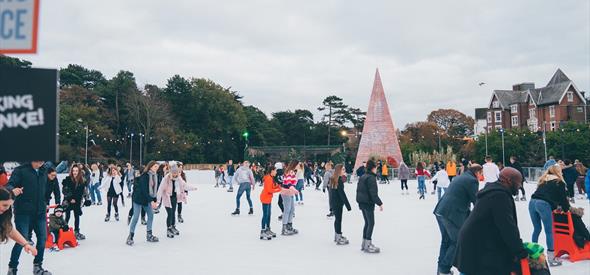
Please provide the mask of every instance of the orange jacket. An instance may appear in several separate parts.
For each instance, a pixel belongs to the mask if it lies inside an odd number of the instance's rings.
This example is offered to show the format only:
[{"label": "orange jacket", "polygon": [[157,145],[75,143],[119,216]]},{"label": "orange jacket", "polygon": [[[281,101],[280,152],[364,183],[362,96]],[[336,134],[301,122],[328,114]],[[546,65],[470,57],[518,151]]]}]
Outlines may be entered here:
[{"label": "orange jacket", "polygon": [[263,177],[263,182],[264,184],[263,189],[260,195],[260,199],[261,203],[265,204],[269,204],[272,202],[273,194],[281,191],[280,185],[276,184],[275,184],[274,180],[271,175],[267,175]]},{"label": "orange jacket", "polygon": [[446,166],[446,171],[449,176],[456,176],[457,174],[457,168],[455,163],[453,162],[448,162]]}]

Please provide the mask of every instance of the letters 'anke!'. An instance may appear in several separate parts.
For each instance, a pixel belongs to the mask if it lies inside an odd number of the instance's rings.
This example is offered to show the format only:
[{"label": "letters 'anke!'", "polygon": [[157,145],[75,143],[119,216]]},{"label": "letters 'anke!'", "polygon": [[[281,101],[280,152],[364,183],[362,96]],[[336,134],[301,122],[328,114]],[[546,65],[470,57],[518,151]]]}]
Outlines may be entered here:
[{"label": "letters 'anke!'", "polygon": [[389,164],[394,167],[398,167],[402,159],[402,156],[396,129],[393,123],[386,98],[378,69],[376,69],[375,77],[373,87],[365,120],[355,164],[355,170],[371,157],[375,157],[379,160],[387,160]]}]

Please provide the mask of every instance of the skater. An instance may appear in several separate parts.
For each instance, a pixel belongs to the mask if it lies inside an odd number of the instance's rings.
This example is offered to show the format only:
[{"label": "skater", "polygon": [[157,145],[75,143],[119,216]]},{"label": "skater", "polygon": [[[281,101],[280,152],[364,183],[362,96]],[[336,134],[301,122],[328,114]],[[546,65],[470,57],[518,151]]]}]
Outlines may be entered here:
[{"label": "skater", "polygon": [[[253,214],[253,206],[251,198],[251,192],[255,187],[254,177],[252,172],[249,166],[249,161],[244,161],[240,167],[236,172],[232,180],[234,183],[239,184],[239,188],[236,197],[236,210],[231,215],[240,215],[240,200],[244,192],[246,193],[246,198],[248,202],[250,210],[249,210],[248,214],[251,215]],[[230,186],[231,189],[231,183]]]},{"label": "skater", "polygon": [[390,183],[389,178],[389,170],[388,166],[386,162],[384,162],[382,166],[382,170],[381,171],[382,177],[385,182],[385,183],[389,184]]},{"label": "skater", "polygon": [[176,163],[171,163],[169,173],[164,176],[157,193],[157,201],[161,203],[165,208],[167,215],[166,223],[167,227],[167,238],[173,238],[181,233],[179,231],[175,226],[176,222],[175,218],[178,202],[184,202],[186,198],[185,188],[186,184],[180,175],[180,169]]},{"label": "skater", "polygon": [[[0,187],[0,244],[7,243],[8,239],[12,239],[16,244],[14,245],[19,245],[25,249],[25,252],[30,254],[37,257],[38,252],[36,248],[29,243],[15,227],[12,223],[13,213],[13,208],[12,208],[15,199],[13,193],[9,191],[3,187]],[[16,274],[16,268],[12,270],[9,269],[9,275]],[[0,167],[2,167],[2,163],[0,163]],[[45,273],[47,275],[51,273]],[[14,273],[10,273],[12,271]]]},{"label": "skater", "polygon": [[228,179],[229,188],[228,188],[227,192],[233,192],[233,188],[232,184],[234,175],[235,173],[235,169],[233,165],[233,160],[230,159],[227,164],[227,170],[226,168]]},{"label": "skater", "polygon": [[448,187],[450,183],[450,181],[447,173],[445,169],[441,169],[437,171],[435,175],[432,179],[432,182],[437,181],[436,189],[438,200],[440,201],[443,194],[446,193]]},{"label": "skater", "polygon": [[186,175],[183,168],[184,167],[182,162],[178,162],[177,164],[180,172],[180,177],[183,181],[185,190],[184,189],[185,196],[184,200],[178,200],[177,209],[178,214],[177,217],[177,221],[180,223],[184,223],[184,220],[182,216],[183,204],[187,203],[188,197],[188,193],[189,189],[188,187]]},{"label": "skater", "polygon": [[360,179],[366,172],[366,162],[363,162],[362,165],[357,168],[356,173],[357,178]]},{"label": "skater", "polygon": [[549,259],[548,260],[550,266],[559,266],[563,263],[554,255],[553,230],[552,212],[559,207],[566,212],[570,209],[570,205],[567,199],[565,183],[563,178],[561,169],[559,165],[554,165],[549,167],[539,179],[537,189],[533,194],[529,203],[529,212],[534,229],[532,236],[532,242],[537,243],[542,227],[544,228],[546,239],[546,245]]},{"label": "skater", "polygon": [[575,167],[574,167],[569,159],[565,159],[564,162],[565,166],[562,170],[564,180],[566,184],[567,190],[567,195],[570,201],[570,203],[575,203],[575,195],[574,186],[578,176],[578,173]]},{"label": "skater", "polygon": [[82,173],[79,166],[73,166],[70,170],[70,174],[62,181],[62,192],[64,196],[64,203],[66,206],[65,210],[66,218],[66,223],[69,223],[72,211],[74,215],[74,228],[76,239],[85,241],[86,237],[80,233],[80,218],[82,215],[82,201],[88,191],[88,186],[84,180]]},{"label": "skater", "polygon": [[[322,167],[318,164],[316,163],[314,166],[314,173],[316,180],[316,184],[315,182],[316,187],[315,190],[318,191],[321,189],[319,187],[322,183],[323,171]],[[352,174],[351,175],[352,177]]]},{"label": "skater", "polygon": [[276,233],[272,232],[270,226],[271,214],[272,202],[273,194],[281,191],[280,186],[276,183],[274,179],[276,175],[276,168],[273,166],[268,166],[265,171],[265,175],[263,178],[263,189],[260,195],[260,200],[262,204],[262,211],[263,213],[261,225],[260,240],[270,240],[276,237]]},{"label": "skater", "polygon": [[346,173],[347,183],[351,183],[353,172],[353,166],[351,162],[352,161],[348,161],[346,165],[345,164],[345,169]]},{"label": "skater", "polygon": [[92,202],[92,205],[102,205],[102,199],[101,195],[100,190],[101,181],[103,177],[102,171],[99,168],[97,164],[93,163],[91,166],[90,176],[90,180],[88,183],[88,188],[90,193],[90,197]]},{"label": "skater", "polygon": [[59,252],[58,243],[60,230],[63,230],[65,232],[69,230],[69,226],[68,225],[63,218],[63,209],[61,206],[57,206],[54,210],[54,213],[49,216],[49,223],[48,227],[53,239],[53,244],[50,251]]},{"label": "skater", "polygon": [[433,212],[436,218],[441,234],[441,241],[438,260],[438,271],[440,275],[444,275],[451,274],[451,268],[454,262],[456,247],[459,231],[469,214],[470,210],[470,205],[475,202],[479,183],[478,178],[482,176],[482,167],[474,163],[467,171],[454,179],[449,186],[448,190],[437,204]]},{"label": "skater", "polygon": [[376,175],[377,165],[374,160],[369,160],[366,164],[366,168],[367,172],[359,179],[357,186],[356,200],[363,215],[364,220],[363,235],[363,242],[361,248],[361,250],[367,253],[379,253],[380,249],[372,244],[372,236],[375,220],[374,215],[375,205],[379,205],[380,211],[383,211],[383,203],[378,195],[378,189]]},{"label": "skater", "polygon": [[576,164],[576,169],[578,173],[578,176],[576,180],[576,185],[578,189],[581,199],[584,199],[585,196],[587,191],[585,188],[584,182],[585,176],[587,172],[588,169],[583,165],[584,164],[580,162]]},{"label": "skater", "polygon": [[313,172],[310,166],[311,166],[311,163],[308,163],[304,164],[304,170],[306,185],[308,188],[311,184],[315,184],[315,182],[312,176],[313,176]]},{"label": "skater", "polygon": [[281,196],[283,200],[284,209],[282,221],[283,226],[282,231],[282,235],[293,235],[298,233],[298,229],[294,229],[292,225],[295,207],[294,198],[298,193],[297,189],[295,187],[297,183],[296,173],[296,169],[298,165],[298,161],[292,161],[288,166],[284,173],[283,181],[281,185]]},{"label": "skater", "polygon": [[331,194],[329,187],[330,189],[329,183],[334,173],[334,170],[332,169],[333,165],[331,161],[329,161],[325,166],[326,172],[325,170],[323,181],[324,182],[323,187],[323,192],[325,193],[327,188],[328,192],[329,202],[329,212],[327,215],[328,218],[333,217],[334,215],[332,207],[332,192]]},{"label": "skater", "polygon": [[121,185],[122,180],[118,170],[116,166],[112,166],[107,173],[107,176],[103,178],[101,185],[103,189],[107,190],[107,213],[105,218],[105,222],[109,222],[111,215],[111,207],[114,207],[115,213],[114,217],[116,221],[119,221],[119,211],[117,203],[120,195],[123,191]]},{"label": "skater", "polygon": [[217,188],[219,187],[219,184],[221,176],[221,172],[220,167],[214,166],[213,169],[214,171],[215,183],[214,187]]},{"label": "skater", "polygon": [[457,256],[454,262],[459,271],[465,274],[481,274],[508,275],[515,271],[520,271],[519,265],[519,260],[528,257],[528,252],[524,249],[518,226],[515,203],[512,196],[517,194],[522,181],[521,173],[513,168],[506,168],[501,171],[499,181],[487,184],[477,195],[477,200],[473,209],[461,229],[457,240]]},{"label": "skater", "polygon": [[126,163],[126,167],[124,171],[124,175],[125,181],[127,185],[128,193],[127,198],[131,197],[132,189],[133,184],[135,179],[135,171],[132,166],[131,163]]},{"label": "skater", "polygon": [[59,186],[59,182],[57,178],[57,174],[55,170],[56,169],[50,168],[47,171],[47,175],[48,177],[46,193],[45,194],[46,204],[49,205],[51,200],[52,195],[53,195],[55,204],[59,205],[60,203],[61,205],[61,194]]},{"label": "skater", "polygon": [[158,207],[156,196],[157,198],[157,172],[160,165],[155,161],[150,161],[145,168],[143,173],[135,183],[134,190],[132,195],[133,209],[133,215],[130,224],[130,232],[128,237],[126,243],[131,246],[134,244],[134,238],[135,230],[142,208],[147,215],[147,224],[146,240],[149,242],[159,242],[158,238],[152,234],[153,210]]},{"label": "skater", "polygon": [[344,183],[347,182],[346,176],[346,172],[343,168],[343,164],[339,164],[335,167],[333,176],[330,179],[329,188],[331,195],[331,208],[335,216],[334,227],[335,231],[335,235],[334,242],[338,245],[345,245],[349,244],[348,239],[342,235],[342,225],[343,207],[346,206],[347,210],[351,212],[351,206],[344,190]]},{"label": "skater", "polygon": [[[10,260],[8,264],[8,275],[17,275],[18,261],[23,248],[25,248],[25,252],[37,253],[33,262],[33,274],[40,275],[51,275],[51,273],[43,268],[43,255],[45,251],[45,241],[47,238],[47,234],[45,210],[47,206],[45,203],[45,193],[47,186],[47,173],[43,166],[43,161],[36,160],[22,165],[13,170],[11,177],[6,184],[6,188],[9,192],[0,191],[0,201],[8,201],[8,204],[12,203],[13,196],[5,193],[13,192],[14,200],[14,223],[16,230],[12,229],[11,220],[13,212],[0,206],[1,215],[0,215],[2,231],[0,231],[0,240],[5,240],[7,235],[16,241],[10,255]],[[30,241],[31,232],[34,232],[37,239],[36,249],[26,242]],[[27,235],[27,240],[23,242],[23,239],[18,232]]]},{"label": "skater", "polygon": [[449,180],[451,183],[453,179],[456,175],[457,177],[457,169],[456,162],[452,159],[451,159],[447,161],[446,168],[447,173],[449,176]]},{"label": "skater", "polygon": [[[402,161],[399,168],[399,178],[401,182],[401,187],[402,195],[405,195],[403,194],[409,195],[409,192],[407,183],[410,176],[410,172],[408,167],[403,160]],[[404,189],[406,190],[404,194]]]},{"label": "skater", "polygon": [[[522,201],[526,201],[526,196],[524,186],[524,182],[526,182],[524,174],[522,167],[518,161],[517,157],[515,156],[511,156],[510,159],[510,163],[509,161],[508,167],[511,167],[515,169],[520,172],[522,177],[523,181],[520,186],[520,190],[522,193],[522,197],[519,199]],[[514,199],[516,201],[518,201],[518,193],[517,193]]]},{"label": "skater", "polygon": [[418,162],[416,168],[416,175],[418,183],[418,187],[420,195],[419,199],[425,199],[426,187],[425,181],[427,177],[430,178],[431,176],[429,172],[425,169],[424,170],[424,166],[422,162]]},{"label": "skater", "polygon": [[302,205],[304,203],[303,200],[303,195],[302,191],[304,190],[304,165],[301,161],[296,169],[296,175],[297,181],[296,188],[298,192],[298,195],[295,195],[295,201],[296,201],[298,205]]},{"label": "skater", "polygon": [[486,162],[483,166],[483,171],[484,183],[495,182],[498,180],[500,171],[499,167],[494,163],[491,156],[486,156],[485,158],[485,162]]}]

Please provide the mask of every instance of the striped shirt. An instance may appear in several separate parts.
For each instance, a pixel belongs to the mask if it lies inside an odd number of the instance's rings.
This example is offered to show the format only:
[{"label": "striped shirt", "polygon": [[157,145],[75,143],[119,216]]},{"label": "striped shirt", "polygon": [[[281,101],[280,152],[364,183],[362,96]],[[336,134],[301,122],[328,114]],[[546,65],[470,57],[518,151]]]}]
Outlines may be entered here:
[{"label": "striped shirt", "polygon": [[290,188],[291,187],[295,187],[297,183],[297,179],[295,175],[285,175],[283,179],[282,187],[286,189]]}]

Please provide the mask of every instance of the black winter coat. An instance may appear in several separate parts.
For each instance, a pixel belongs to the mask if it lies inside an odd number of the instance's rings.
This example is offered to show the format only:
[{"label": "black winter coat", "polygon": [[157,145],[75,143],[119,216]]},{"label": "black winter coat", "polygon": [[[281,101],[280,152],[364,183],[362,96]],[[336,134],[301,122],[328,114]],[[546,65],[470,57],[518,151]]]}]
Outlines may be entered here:
[{"label": "black winter coat", "polygon": [[472,212],[466,220],[459,233],[456,256],[454,265],[462,272],[467,274],[490,275],[509,275],[511,271],[518,269],[518,260],[527,257],[528,253],[523,247],[518,227],[515,205],[511,192],[498,182],[486,183],[486,187],[477,194],[477,201]]},{"label": "black winter coat", "polygon": [[556,210],[560,205],[563,211],[568,211],[570,208],[569,202],[566,195],[565,184],[557,179],[548,181],[543,184],[539,184],[536,190],[531,197],[533,199],[537,199],[542,200],[548,202],[551,206],[552,210]]},{"label": "black winter coat", "polygon": [[53,196],[56,204],[60,205],[61,201],[61,194],[57,177],[53,180],[48,180],[48,185],[46,190],[46,194],[45,198],[47,202],[48,205],[50,201],[53,194]]},{"label": "black winter coat", "polygon": [[62,191],[64,198],[64,204],[71,204],[71,199],[75,200],[75,205],[81,205],[83,199],[86,193],[86,189],[87,185],[86,182],[76,184],[68,175],[62,182]]},{"label": "black winter coat", "polygon": [[133,193],[132,198],[133,202],[143,206],[148,206],[150,202],[157,202],[156,196],[152,197],[149,192],[149,173],[144,173],[139,177],[138,177],[133,186]]},{"label": "black winter coat", "polygon": [[578,173],[574,166],[568,166],[568,167],[562,170],[564,181],[568,184],[573,184],[576,182],[578,175]]},{"label": "black winter coat", "polygon": [[351,206],[344,190],[345,181],[343,177],[338,178],[338,185],[337,189],[334,189],[330,188],[329,190],[331,197],[331,201],[330,201],[332,210],[333,209],[340,208],[340,210],[342,206],[346,206],[346,207],[349,212],[351,210]]},{"label": "black winter coat", "polygon": [[39,168],[37,173],[30,163],[18,167],[14,170],[6,186],[9,191],[15,188],[23,188],[23,193],[15,198],[14,207],[14,215],[32,215],[45,214],[47,206],[45,196],[47,185],[47,173],[44,167]]},{"label": "black winter coat", "polygon": [[475,203],[479,182],[475,175],[471,171],[467,171],[462,174],[454,178],[444,195],[439,201],[436,206],[433,213],[438,216],[444,217],[455,225],[460,228],[470,213],[470,204]]},{"label": "black winter coat", "polygon": [[521,165],[518,161],[513,162],[515,163],[510,163],[510,161],[507,165],[507,167],[511,167],[519,171],[520,172],[523,179],[523,183],[525,181],[525,177],[523,169]]},{"label": "black winter coat", "polygon": [[374,207],[374,205],[382,206],[382,202],[378,195],[378,188],[376,180],[376,176],[373,172],[368,172],[362,176],[359,180],[357,184],[357,189],[356,200],[361,208],[365,206]]}]

